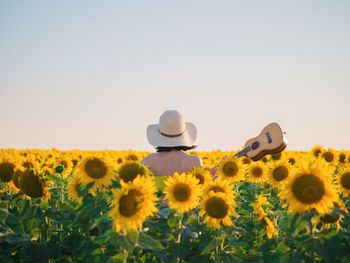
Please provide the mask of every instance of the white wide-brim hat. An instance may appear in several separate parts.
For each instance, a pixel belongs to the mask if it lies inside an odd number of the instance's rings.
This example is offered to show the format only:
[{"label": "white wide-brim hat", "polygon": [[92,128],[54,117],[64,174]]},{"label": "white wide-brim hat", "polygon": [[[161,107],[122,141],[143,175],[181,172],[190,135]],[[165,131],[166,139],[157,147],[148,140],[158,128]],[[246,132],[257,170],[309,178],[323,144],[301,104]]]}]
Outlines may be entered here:
[{"label": "white wide-brim hat", "polygon": [[159,124],[150,124],[147,128],[147,134],[148,142],[153,146],[165,147],[186,146],[193,146],[197,136],[197,130],[193,123],[189,122],[185,122],[183,117],[178,111],[174,110],[167,110],[160,116],[159,120]]}]

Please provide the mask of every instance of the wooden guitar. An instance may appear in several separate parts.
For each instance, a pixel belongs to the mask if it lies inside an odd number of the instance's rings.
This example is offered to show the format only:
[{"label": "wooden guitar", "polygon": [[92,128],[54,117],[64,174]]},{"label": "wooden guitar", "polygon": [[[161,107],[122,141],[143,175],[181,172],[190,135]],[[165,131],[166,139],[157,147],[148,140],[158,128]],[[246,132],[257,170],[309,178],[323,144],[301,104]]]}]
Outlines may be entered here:
[{"label": "wooden guitar", "polygon": [[276,123],[271,123],[264,127],[258,136],[250,139],[245,143],[244,149],[234,155],[238,157],[244,156],[248,157],[254,161],[258,161],[266,155],[271,154],[282,152],[286,148],[287,144],[287,140],[282,131],[280,126]]}]

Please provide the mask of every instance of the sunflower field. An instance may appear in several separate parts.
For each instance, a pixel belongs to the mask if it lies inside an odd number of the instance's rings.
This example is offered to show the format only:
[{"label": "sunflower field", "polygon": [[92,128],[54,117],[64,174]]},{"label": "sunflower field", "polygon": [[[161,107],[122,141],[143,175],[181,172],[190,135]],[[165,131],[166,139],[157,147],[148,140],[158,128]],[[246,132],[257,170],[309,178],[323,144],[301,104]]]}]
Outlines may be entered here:
[{"label": "sunflower field", "polygon": [[70,151],[30,149],[26,150],[6,149],[0,150],[0,262],[350,262],[350,153],[317,145],[309,151],[285,151],[279,154],[265,156],[262,160],[255,162],[246,157],[234,157],[235,151],[189,152],[202,158],[203,167],[197,167],[189,173],[177,174],[167,177],[154,177],[142,160],[150,152],[136,151]]}]

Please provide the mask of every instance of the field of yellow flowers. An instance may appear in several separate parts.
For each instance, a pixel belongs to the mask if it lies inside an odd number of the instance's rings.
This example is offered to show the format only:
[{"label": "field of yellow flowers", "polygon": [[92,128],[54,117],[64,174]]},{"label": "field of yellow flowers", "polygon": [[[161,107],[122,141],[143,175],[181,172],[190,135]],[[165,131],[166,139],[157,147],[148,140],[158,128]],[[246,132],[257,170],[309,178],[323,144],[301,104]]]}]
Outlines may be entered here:
[{"label": "field of yellow flowers", "polygon": [[177,174],[167,177],[155,177],[141,161],[148,153],[140,151],[68,151],[32,149],[34,150],[0,149],[0,262],[350,262],[350,151],[337,151],[317,145],[309,151],[285,151],[280,154],[266,156],[256,163],[246,157],[234,158],[234,151],[190,152],[203,159],[203,167],[196,167],[191,173]]}]

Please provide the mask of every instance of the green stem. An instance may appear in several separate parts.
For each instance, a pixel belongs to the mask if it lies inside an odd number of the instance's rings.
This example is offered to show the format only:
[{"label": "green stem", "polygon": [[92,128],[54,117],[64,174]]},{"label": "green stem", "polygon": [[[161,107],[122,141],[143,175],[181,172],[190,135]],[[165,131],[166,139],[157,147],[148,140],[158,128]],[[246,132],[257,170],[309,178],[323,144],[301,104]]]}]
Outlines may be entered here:
[{"label": "green stem", "polygon": [[223,238],[223,239],[220,246],[222,252],[223,250],[224,252],[224,247],[225,239],[226,235],[224,231],[222,231],[222,234],[221,234]]},{"label": "green stem", "polygon": [[128,252],[125,248],[123,251],[125,257],[124,258],[124,263],[127,263],[128,256]]},{"label": "green stem", "polygon": [[[176,243],[180,243],[181,242],[182,226],[182,215],[183,217],[182,213],[179,218],[178,227],[178,233],[176,241]],[[182,260],[179,258],[177,258],[176,262],[178,263]]]},{"label": "green stem", "polygon": [[180,243],[181,239],[182,229],[182,214],[179,219],[178,228],[178,233],[176,242],[179,243]]},{"label": "green stem", "polygon": [[[65,190],[63,185],[62,184],[61,182],[60,195],[60,197],[61,207],[64,203],[64,190]],[[61,223],[60,226],[60,243],[62,246],[63,242],[63,223]],[[63,178],[62,173],[60,175],[63,182]]]},{"label": "green stem", "polygon": [[310,236],[312,239],[313,244],[312,249],[312,255],[311,253],[312,258],[312,262],[315,262],[315,244],[314,233],[313,229],[312,218],[310,218],[309,224]]}]

